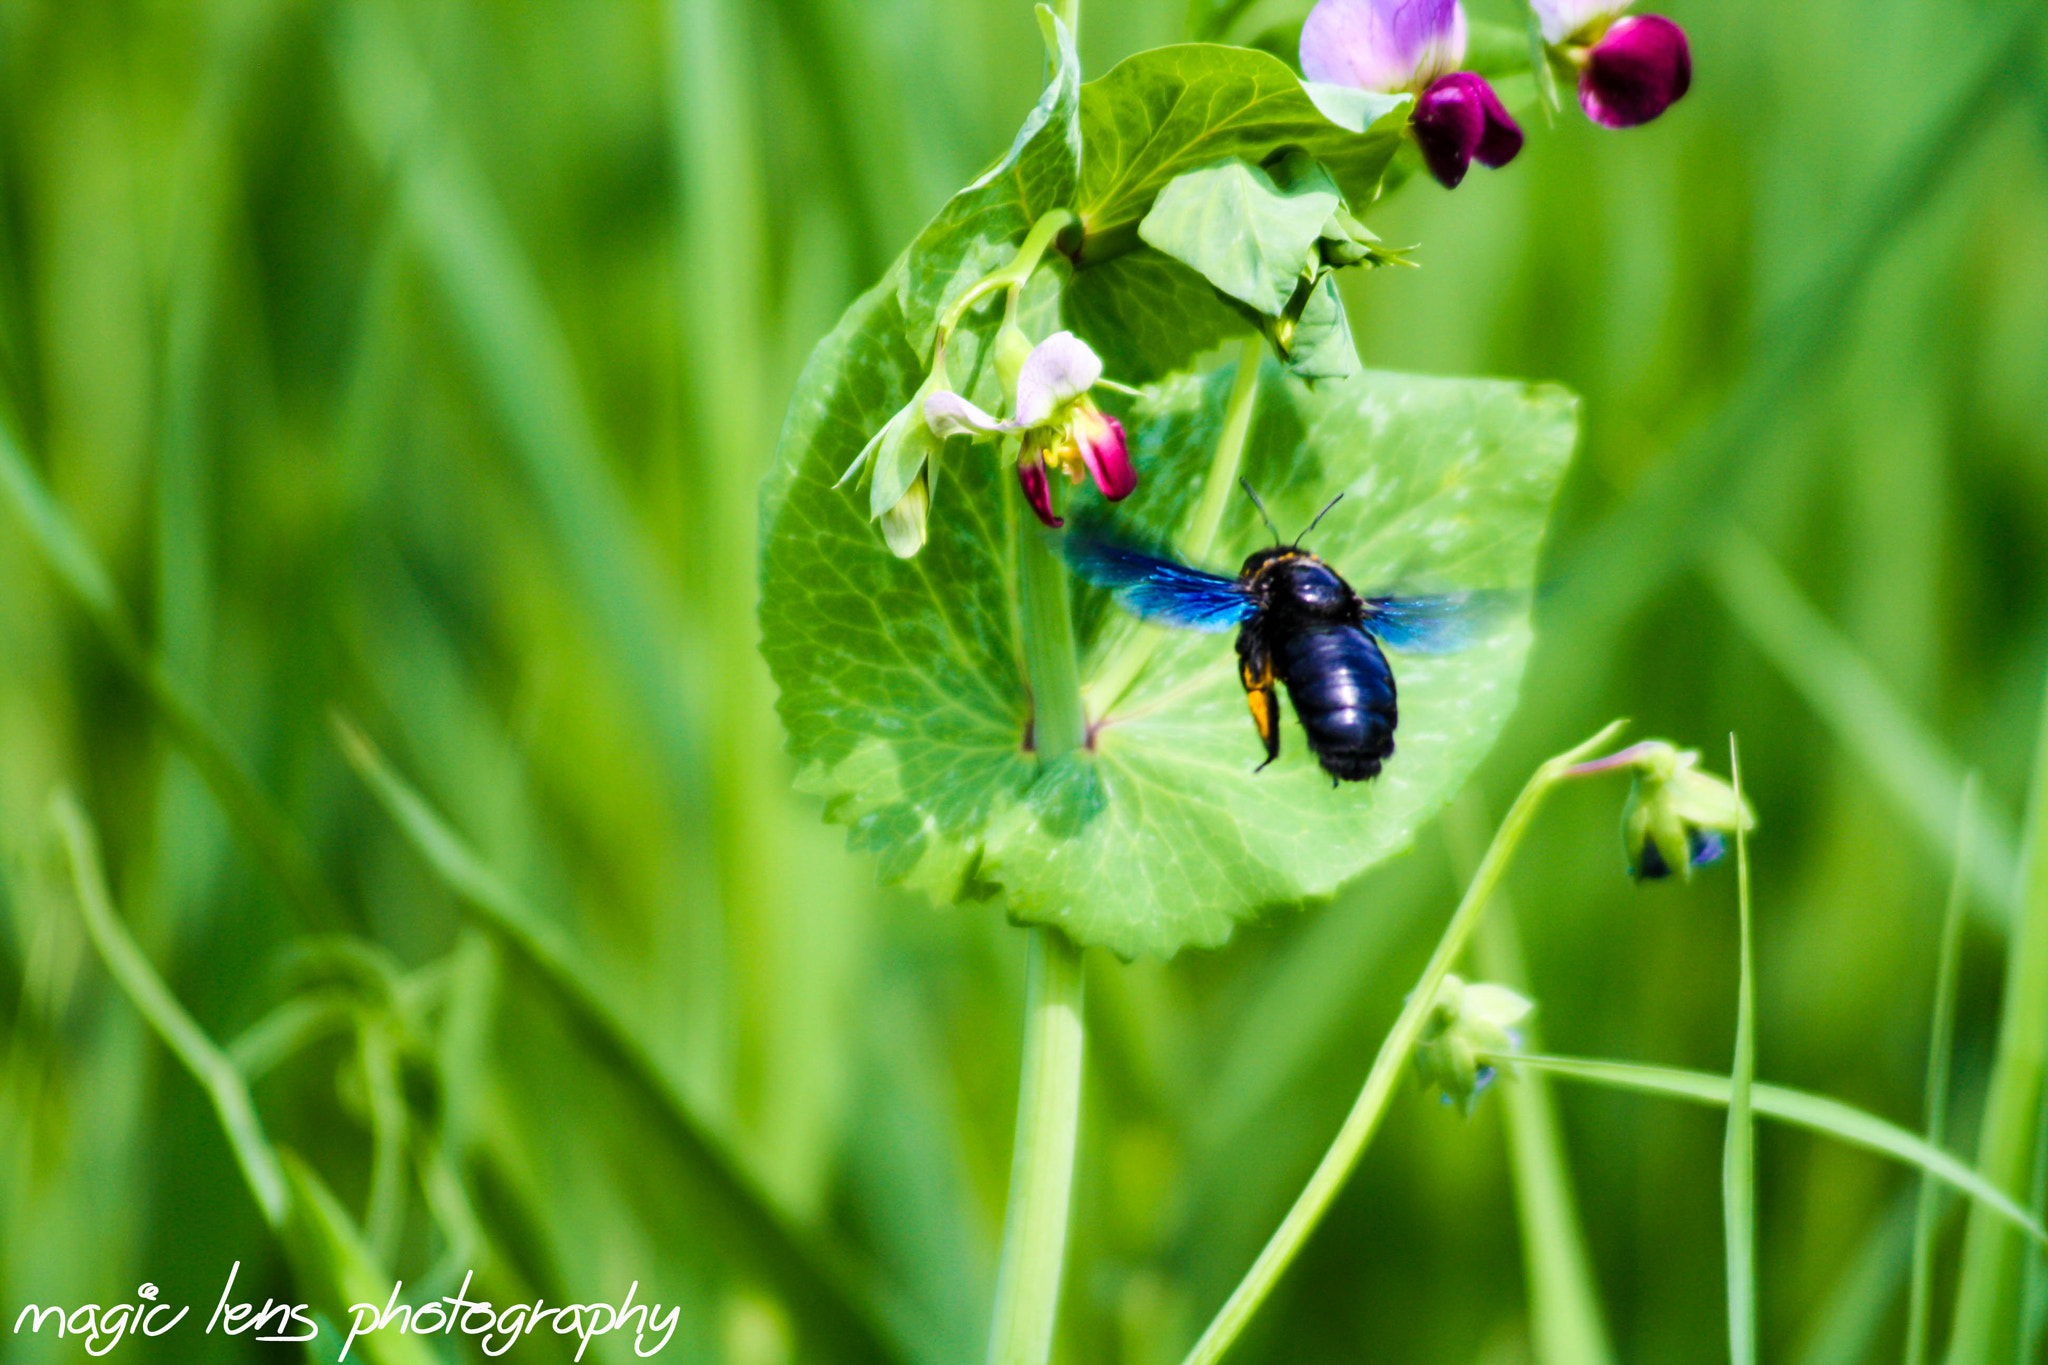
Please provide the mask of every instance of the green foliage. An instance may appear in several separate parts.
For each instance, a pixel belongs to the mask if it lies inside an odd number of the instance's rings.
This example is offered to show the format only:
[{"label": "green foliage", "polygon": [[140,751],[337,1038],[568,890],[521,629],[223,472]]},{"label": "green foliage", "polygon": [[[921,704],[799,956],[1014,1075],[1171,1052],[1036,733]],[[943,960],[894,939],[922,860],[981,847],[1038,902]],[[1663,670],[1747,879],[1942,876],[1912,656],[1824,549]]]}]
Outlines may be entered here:
[{"label": "green foliage", "polygon": [[1146,244],[1187,265],[1258,320],[1292,373],[1304,379],[1345,378],[1359,369],[1342,303],[1322,260],[1324,241],[1340,242],[1349,255],[1356,246],[1346,229],[1356,227],[1327,171],[1304,154],[1295,151],[1277,168],[1288,173],[1279,180],[1244,160],[1231,159],[1177,176],[1160,194],[1138,230]]},{"label": "green foliage", "polygon": [[1320,107],[1293,72],[1269,55],[1240,48],[1193,44],[1154,49],[1131,57],[1082,89],[1080,120],[1085,155],[1076,209],[1085,227],[1082,262],[1092,263],[1126,251],[1157,197],[1177,176],[1228,157],[1260,162],[1282,148],[1297,147],[1326,164],[1352,202],[1369,203],[1400,144],[1409,99],[1350,92],[1330,110]]},{"label": "green foliage", "polygon": [[[1972,1198],[1994,1225],[2048,1246],[2048,1230],[2021,1205],[1962,1162],[1901,1127],[1836,1100],[1787,1087],[1757,1083],[1750,1088],[1754,1114],[1774,1118],[1889,1157],[1937,1179]],[[1497,1059],[1580,1082],[1720,1107],[1729,1107],[1736,1087],[1729,1077],[1672,1068],[1551,1056],[1520,1055]]]},{"label": "green foliage", "polygon": [[1065,300],[1070,326],[1102,356],[1109,375],[1131,384],[1153,383],[1187,367],[1195,358],[1249,329],[1249,322],[1216,294],[1194,270],[1158,250],[1144,246],[1076,273]]},{"label": "green foliage", "polygon": [[1312,248],[1342,201],[1333,182],[1319,169],[1282,189],[1262,169],[1233,157],[1178,176],[1162,190],[1138,231],[1148,245],[1192,267],[1219,290],[1264,314],[1275,317],[1285,309]]},{"label": "green foliage", "polygon": [[[803,357],[939,210],[1010,148],[1048,70],[1028,1],[660,0],[633,6],[22,4],[0,41],[0,411],[0,1145],[0,1304],[116,1302],[148,1279],[204,1317],[232,1260],[259,1297],[312,1284],[265,1221],[217,1111],[101,962],[47,819],[52,790],[73,790],[99,834],[118,915],[176,1003],[243,1075],[254,1113],[367,1231],[379,1138],[355,1082],[357,997],[295,973],[305,936],[344,930],[386,955],[435,1028],[403,1065],[405,1204],[390,1276],[452,1294],[465,1264],[496,1300],[616,1298],[630,1279],[684,1309],[669,1360],[829,1359],[846,1315],[774,1269],[690,1145],[687,1112],[889,1326],[874,1354],[938,1365],[985,1349],[1014,1113],[1024,941],[992,908],[938,913],[887,887],[791,784],[753,602],[758,483]],[[2041,684],[2048,455],[2048,194],[2036,125],[2039,5],[1729,3],[1685,9],[1700,80],[1665,120],[1624,134],[1523,114],[1523,158],[1446,194],[1422,177],[1352,207],[1424,269],[1338,274],[1362,364],[1375,371],[1546,377],[1585,396],[1586,442],[1559,500],[1517,713],[1466,791],[1495,810],[1540,758],[1615,714],[1687,744],[1739,727],[1756,809],[1758,1080],[1798,1082],[1900,1121],[1922,1112],[1924,1035],[1958,777],[1981,767],[1983,805],[1954,991],[1952,1133],[1981,1132]],[[1168,963],[1090,963],[1089,1057],[1059,1358],[1145,1365],[1180,1359],[1312,1170],[1456,892],[1428,836],[1318,908]],[[1368,1159],[1230,1362],[1514,1359],[1532,1334],[1492,1091],[1467,1123],[1399,1087]],[[1630,885],[1614,840],[1619,790],[1561,793],[1511,882],[1544,1033],[1561,1051],[1686,1061],[1725,1050],[1736,992],[1732,875],[1706,868],[1684,888]],[[1702,1365],[1726,1360],[1717,1111],[1559,1083],[1560,1129],[1617,1358]],[[1759,1331],[1775,1359],[1844,1291],[1872,1307],[1864,1359],[1895,1358],[1918,1166],[1770,1122],[1782,1091],[1757,1085]],[[1253,324],[1135,233],[1058,282],[1059,313],[1127,383],[1161,384]],[[327,718],[341,706],[579,970],[580,1006],[349,768]],[[1091,75],[1152,44],[1253,38],[1287,64],[1304,1],[1086,0],[1078,50]],[[175,1365],[291,1359],[187,1325],[113,1354]],[[1472,3],[1472,63],[1510,71],[1518,9]],[[1946,1340],[1958,1226],[1934,1236],[1930,1326]],[[76,1361],[77,1343],[18,1334],[0,1352],[23,1365]],[[942,521],[966,462],[1000,456],[959,446],[940,455]],[[1088,593],[1075,609],[1106,650],[1120,617]],[[1237,507],[1209,567],[1257,541]],[[1237,768],[1259,757],[1225,686]],[[1206,657],[1203,686],[1229,683],[1227,641]],[[1315,789],[1289,722],[1289,777]]]},{"label": "green foliage", "polygon": [[[1189,634],[1167,640],[1114,708],[1095,714],[1095,750],[1043,774],[1025,743],[1030,713],[1011,570],[1023,534],[1007,471],[984,448],[950,451],[944,463],[948,514],[934,518],[932,542],[916,561],[896,561],[872,534],[859,500],[832,486],[850,454],[917,384],[918,359],[902,341],[896,289],[888,281],[852,309],[806,370],[767,497],[762,638],[806,788],[826,797],[829,817],[851,826],[851,846],[879,854],[882,875],[947,899],[1002,891],[1013,919],[1056,925],[1126,956],[1221,943],[1241,919],[1318,896],[1405,845],[1481,757],[1512,709],[1528,637],[1526,598],[1549,504],[1574,443],[1573,402],[1555,389],[1373,375],[1313,394],[1274,375],[1264,380],[1245,470],[1281,520],[1300,526],[1336,491],[1351,497],[1319,530],[1315,548],[1367,591],[1468,587],[1508,590],[1522,603],[1479,645],[1452,655],[1397,660],[1403,717],[1398,754],[1381,782],[1331,789],[1294,733],[1281,762],[1263,774],[1226,640]],[[1111,524],[1111,535],[1163,542],[1192,508],[1230,384],[1223,373],[1154,390],[1127,414],[1144,489]],[[1127,622],[1094,596],[1078,618],[1085,681],[1130,634]],[[1226,544],[1246,552],[1264,537],[1249,503],[1238,502],[1226,523]]]}]

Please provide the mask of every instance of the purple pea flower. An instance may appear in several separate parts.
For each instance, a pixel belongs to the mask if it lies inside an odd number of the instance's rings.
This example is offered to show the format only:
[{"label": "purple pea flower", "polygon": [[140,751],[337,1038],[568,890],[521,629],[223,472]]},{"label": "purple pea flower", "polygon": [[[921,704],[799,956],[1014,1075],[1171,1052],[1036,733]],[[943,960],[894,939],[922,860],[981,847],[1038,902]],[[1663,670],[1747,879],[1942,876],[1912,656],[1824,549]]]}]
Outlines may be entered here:
[{"label": "purple pea flower", "polygon": [[1085,470],[1108,500],[1120,500],[1134,490],[1137,481],[1121,422],[1098,409],[1088,392],[1102,381],[1102,363],[1090,347],[1069,332],[1058,332],[1032,348],[1016,373],[1013,420],[999,420],[957,393],[942,390],[927,397],[924,410],[927,425],[942,438],[954,435],[987,436],[1013,432],[1023,433],[1017,469],[1020,483],[1033,510],[1045,525],[1057,529],[1065,523],[1052,509],[1050,473],[1062,469],[1077,483]]},{"label": "purple pea flower", "polygon": [[1486,80],[1476,74],[1460,72],[1438,78],[1419,96],[1412,122],[1426,163],[1437,180],[1447,188],[1456,188],[1474,159],[1494,169],[1509,163],[1523,146],[1523,134]]},{"label": "purple pea flower", "polygon": [[1432,174],[1449,189],[1460,183],[1474,158],[1491,167],[1505,166],[1520,150],[1524,135],[1483,77],[1457,71],[1466,50],[1466,19],[1458,0],[1319,0],[1303,25],[1300,48],[1302,71],[1310,81],[1391,93],[1409,91],[1417,94],[1410,125]]},{"label": "purple pea flower", "polygon": [[1629,0],[1532,0],[1546,41],[1562,50],[1579,69],[1579,99],[1588,118],[1609,128],[1635,127],[1655,119],[1690,89],[1691,59],[1685,32],[1674,22],[1657,15],[1624,15]]}]

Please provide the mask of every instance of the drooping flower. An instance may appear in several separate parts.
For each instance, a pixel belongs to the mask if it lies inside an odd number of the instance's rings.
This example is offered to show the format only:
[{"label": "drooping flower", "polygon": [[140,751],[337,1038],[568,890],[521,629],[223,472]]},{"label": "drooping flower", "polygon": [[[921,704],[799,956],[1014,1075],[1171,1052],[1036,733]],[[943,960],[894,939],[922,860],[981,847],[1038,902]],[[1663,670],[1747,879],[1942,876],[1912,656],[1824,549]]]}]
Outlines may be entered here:
[{"label": "drooping flower", "polygon": [[1602,759],[1577,766],[1574,773],[1588,773],[1626,767],[1633,771],[1635,780],[1624,808],[1622,830],[1629,871],[1638,881],[1665,879],[1675,871],[1689,880],[1692,868],[1718,861],[1726,852],[1725,835],[1755,828],[1755,813],[1729,783],[1699,769],[1700,753],[1695,750],[1679,750],[1663,741],[1645,741]]},{"label": "drooping flower", "polygon": [[1635,127],[1654,120],[1688,91],[1691,78],[1691,58],[1685,33],[1676,23],[1657,15],[1624,15],[1628,0],[1532,0],[1545,40],[1560,51],[1579,69],[1579,100],[1589,119],[1611,128]]},{"label": "drooping flower", "polygon": [[1303,26],[1300,47],[1301,68],[1309,81],[1391,93],[1412,92],[1417,95],[1410,125],[1432,174],[1448,188],[1459,184],[1473,160],[1498,168],[1514,158],[1523,144],[1522,132],[1483,77],[1457,70],[1465,55],[1466,19],[1458,0],[1319,0]]},{"label": "drooping flower", "polygon": [[870,518],[878,523],[890,550],[900,558],[913,558],[926,543],[934,464],[944,441],[923,419],[926,398],[944,389],[949,382],[942,352],[920,389],[869,440],[834,486],[842,486],[864,473],[869,492]]},{"label": "drooping flower", "polygon": [[1485,79],[1472,73],[1454,73],[1437,79],[1418,98],[1412,122],[1424,159],[1435,178],[1448,189],[1460,184],[1473,159],[1495,169],[1508,163],[1521,150],[1523,134]]},{"label": "drooping flower", "polygon": [[1101,360],[1071,332],[1059,332],[1032,347],[1014,373],[1013,419],[997,419],[954,391],[933,391],[924,402],[925,421],[940,438],[962,434],[979,437],[1022,432],[1017,475],[1033,510],[1047,526],[1057,528],[1065,524],[1052,508],[1050,474],[1063,470],[1077,483],[1085,470],[1108,500],[1119,500],[1133,492],[1137,479],[1129,458],[1124,430],[1116,418],[1099,410],[1089,391],[1103,382]]},{"label": "drooping flower", "polygon": [[1417,1042],[1415,1062],[1425,1085],[1441,1089],[1444,1104],[1459,1106],[1468,1116],[1478,1097],[1496,1076],[1494,1066],[1480,1063],[1478,1055],[1512,1053],[1521,1043],[1513,1028],[1533,1010],[1534,1003],[1508,987],[1487,983],[1467,983],[1455,974],[1447,974],[1438,989]]},{"label": "drooping flower", "polygon": [[1303,72],[1310,81],[1392,93],[1425,87],[1439,77],[1457,69],[1465,55],[1467,35],[1466,17],[1456,0],[1321,0],[1305,19],[1299,44]]}]

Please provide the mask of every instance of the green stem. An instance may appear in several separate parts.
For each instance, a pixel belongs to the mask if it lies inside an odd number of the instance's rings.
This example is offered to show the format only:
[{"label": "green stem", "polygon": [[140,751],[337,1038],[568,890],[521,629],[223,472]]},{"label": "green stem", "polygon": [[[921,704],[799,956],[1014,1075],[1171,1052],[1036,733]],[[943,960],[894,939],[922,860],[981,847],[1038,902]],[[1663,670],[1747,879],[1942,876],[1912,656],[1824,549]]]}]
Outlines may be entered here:
[{"label": "green stem", "polygon": [[1540,105],[1545,116],[1546,126],[1554,128],[1560,105],[1556,79],[1550,63],[1548,45],[1543,37],[1540,18],[1534,5],[1525,5],[1525,19],[1527,28],[1531,69]]},{"label": "green stem", "polygon": [[[1752,1111],[1887,1157],[1934,1176],[2046,1248],[2048,1233],[2032,1215],[1957,1159],[1909,1131],[1842,1102],[1821,1095],[1758,1082],[1751,1088]],[[1725,1108],[1731,1103],[1733,1085],[1729,1076],[1652,1065],[1537,1054],[1480,1052],[1478,1061],[1515,1071],[1540,1070],[1569,1080]]]},{"label": "green stem", "polygon": [[[1614,1357],[1599,1302],[1548,1079],[1531,1071],[1499,1087],[1528,1284],[1531,1352],[1538,1365],[1611,1365]],[[1479,929],[1475,953],[1483,979],[1521,989],[1528,982],[1511,905],[1503,897]],[[1447,836],[1471,814],[1461,799],[1446,816]],[[1541,1047],[1533,1028],[1524,1025],[1523,1046]],[[1476,848],[1476,830],[1469,843]]]},{"label": "green stem", "polygon": [[[1754,1365],[1757,1358],[1755,1307],[1756,1299],[1753,1100],[1755,1049],[1752,919],[1749,867],[1744,830],[1739,823],[1735,831],[1739,916],[1739,965],[1738,1012],[1723,1163],[1724,1211],[1731,1365]],[[1731,734],[1731,781],[1739,808],[1742,800],[1742,780],[1735,740]]]},{"label": "green stem", "polygon": [[1222,429],[1201,499],[1179,549],[1191,560],[1201,560],[1209,555],[1225,509],[1237,488],[1243,454],[1255,408],[1259,376],[1264,357],[1266,342],[1262,335],[1252,335],[1243,340]]},{"label": "green stem", "polygon": [[[1019,571],[1024,653],[1032,704],[1031,729],[1032,745],[1042,765],[1084,746],[1087,740],[1086,709],[1081,695],[1067,571],[1051,536],[1028,517],[1021,518]],[[1052,488],[1057,502],[1059,484],[1056,478]]]},{"label": "green stem", "polygon": [[[1945,1144],[1950,1061],[1952,1052],[1961,934],[1965,908],[1974,801],[1975,773],[1966,776],[1958,811],[1952,879],[1940,933],[1935,993],[1926,1080],[1926,1139],[1935,1148]],[[1941,1190],[1932,1177],[1923,1175],[1917,1198],[1906,1335],[1905,1365],[1925,1365],[1933,1274],[1933,1242],[1939,1223]]]},{"label": "green stem", "polygon": [[989,1365],[1043,1365],[1050,1359],[1067,1234],[1084,1053],[1084,964],[1081,950],[1055,928],[1035,926],[1028,930],[1028,968],[1022,1073],[1011,1179],[988,1357]]},{"label": "green stem", "polygon": [[1054,0],[1052,7],[1057,16],[1067,28],[1077,47],[1079,42],[1080,0]]},{"label": "green stem", "polygon": [[244,1080],[227,1057],[192,1019],[155,971],[115,913],[106,885],[96,839],[83,811],[67,793],[56,796],[51,810],[67,852],[79,907],[90,936],[112,976],[143,1017],[207,1093],[265,1221],[275,1230],[283,1227],[291,1204],[287,1184],[277,1155],[265,1135]]},{"label": "green stem", "polygon": [[[1199,564],[1211,551],[1225,509],[1238,483],[1247,438],[1256,404],[1258,380],[1266,343],[1261,335],[1252,335],[1243,341],[1220,435],[1199,503],[1179,546],[1183,559]],[[1123,697],[1156,650],[1165,633],[1161,628],[1133,621],[1088,688],[1097,715],[1105,714]]]},{"label": "green stem", "polygon": [[[2048,1059],[2048,702],[2044,702],[2040,739],[2036,749],[2022,865],[2022,890],[2012,927],[1999,1042],[1985,1105],[1978,1163],[1978,1173],[2001,1190],[2024,1198],[2033,1166]],[[1966,1236],[1949,1360],[1960,1362],[2013,1360],[2018,1344],[2023,1257],[2020,1242],[1996,1221],[1973,1209]]]},{"label": "green stem", "polygon": [[1335,1141],[1265,1248],[1186,1358],[1185,1365],[1209,1365],[1221,1359],[1273,1289],[1353,1170],[1386,1110],[1400,1072],[1405,1068],[1445,973],[1459,956],[1548,791],[1569,777],[1569,768],[1606,745],[1625,723],[1617,720],[1575,748],[1544,762],[1529,780],[1504,819],[1421,977],[1380,1048],[1360,1094]]},{"label": "green stem", "polygon": [[1019,288],[1028,281],[1046,251],[1066,227],[1078,221],[1069,208],[1055,208],[1036,220],[1011,262],[980,279],[946,309],[937,322],[935,352],[942,352],[951,333],[970,308],[985,298],[1000,291]]}]

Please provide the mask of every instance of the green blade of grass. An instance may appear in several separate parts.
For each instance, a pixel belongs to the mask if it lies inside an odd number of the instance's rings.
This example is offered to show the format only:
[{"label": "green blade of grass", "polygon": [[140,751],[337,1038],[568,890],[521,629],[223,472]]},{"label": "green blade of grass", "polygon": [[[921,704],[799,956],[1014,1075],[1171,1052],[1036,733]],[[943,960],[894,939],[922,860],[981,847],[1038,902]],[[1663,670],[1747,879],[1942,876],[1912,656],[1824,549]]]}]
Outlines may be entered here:
[{"label": "green blade of grass", "polygon": [[1911,1253],[1913,1206],[1917,1190],[1903,1192],[1863,1235],[1862,1244],[1834,1282],[1825,1300],[1810,1317],[1804,1338],[1791,1358],[1799,1365],[1867,1365],[1886,1336],[1900,1284],[1907,1276]]},{"label": "green blade of grass", "polygon": [[[1756,1359],[1755,1170],[1753,1107],[1755,1053],[1752,921],[1750,881],[1745,832],[1739,823],[1735,831],[1739,914],[1739,986],[1736,1036],[1730,1081],[1727,1126],[1723,1164],[1723,1189],[1728,1291],[1728,1322],[1732,1365],[1753,1365]],[[1739,808],[1742,788],[1738,748],[1731,734],[1731,778]]]},{"label": "green blade of grass", "polygon": [[[2048,1231],[2014,1200],[1956,1158],[1905,1129],[1840,1101],[1785,1087],[1756,1082],[1751,1093],[1753,1112],[1814,1131],[1894,1159],[1929,1175],[1970,1197],[1989,1213],[2048,1247]],[[1718,1074],[1651,1065],[1540,1054],[1491,1054],[1484,1059],[1497,1066],[1534,1068],[1582,1082],[1707,1105],[1728,1106],[1732,1080]]]},{"label": "green blade of grass", "polygon": [[[2020,900],[2010,939],[1998,1044],[1987,1089],[1977,1169],[1987,1183],[2007,1193],[2027,1190],[2033,1168],[2048,1066],[2048,696],[2044,699],[2029,796]],[[1949,1359],[1956,1362],[2012,1360],[2019,1346],[2024,1259],[2022,1246],[2001,1223],[1973,1209],[1966,1233]]]},{"label": "green blade of grass", "polygon": [[1498,886],[1501,876],[1550,790],[1568,778],[1571,767],[1601,750],[1627,723],[1617,719],[1581,743],[1541,764],[1509,809],[1413,991],[1382,1042],[1357,1100],[1321,1162],[1250,1268],[1187,1355],[1183,1365],[1213,1365],[1225,1355],[1274,1288],[1349,1177],[1386,1112],[1398,1074],[1407,1067],[1437,993]]},{"label": "green blade of grass", "polygon": [[362,733],[340,717],[335,723],[344,753],[401,831],[436,874],[531,962],[575,1015],[588,1025],[596,1044],[646,1091],[672,1126],[667,1136],[718,1201],[719,1221],[736,1239],[732,1251],[753,1261],[817,1342],[831,1344],[843,1359],[886,1361],[894,1356],[836,1258],[785,1218],[725,1141],[697,1113],[684,1094],[648,1052],[568,938],[487,867],[419,794],[394,772]]},{"label": "green blade of grass", "polygon": [[[2020,1343],[2017,1359],[2024,1364],[2040,1361],[2043,1336],[2048,1333],[2048,1257],[2040,1246],[2030,1244],[2023,1253],[2025,1261],[2022,1277]],[[2037,1138],[2034,1170],[2032,1175],[2030,1209],[2039,1220],[2048,1207],[2048,1105],[2044,1105],[2041,1121],[2041,1131]]]},{"label": "green blade of grass", "polygon": [[[1950,1065],[1953,1043],[1965,882],[1973,831],[1975,775],[1966,776],[1956,819],[1954,870],[1940,933],[1924,1105],[1928,1143],[1939,1147],[1945,1140]],[[1916,1204],[1905,1356],[1906,1365],[1922,1365],[1926,1358],[1934,1243],[1940,1209],[1940,1191],[1931,1177],[1923,1177]]]},{"label": "green blade of grass", "polygon": [[666,570],[609,465],[566,336],[517,238],[437,106],[431,84],[408,48],[397,18],[379,4],[351,5],[339,26],[336,58],[348,109],[365,144],[394,173],[403,219],[473,352],[473,364],[588,614],[609,647],[654,744],[684,831],[707,830],[710,822],[694,697],[679,663],[696,652]]},{"label": "green blade of grass", "polygon": [[44,561],[88,617],[112,655],[148,697],[159,720],[197,770],[261,864],[278,883],[309,929],[333,930],[349,919],[304,839],[277,810],[225,743],[216,725],[143,644],[102,565],[36,473],[8,422],[0,417],[0,494],[12,507]]},{"label": "green blade of grass", "polygon": [[1972,24],[1978,41],[1950,75],[1925,83],[1935,92],[1918,105],[1925,113],[1896,143],[1871,157],[1874,179],[1815,241],[1826,244],[1786,297],[1753,331],[1758,340],[1751,359],[1711,421],[1646,466],[1650,473],[1555,566],[1556,608],[1546,616],[1548,685],[1554,695],[1598,695],[1592,682],[1611,659],[1616,635],[1698,552],[1724,534],[1736,499],[1729,488],[1743,453],[1779,422],[1799,383],[1831,356],[1865,281],[1904,227],[1937,199],[1937,191],[1968,158],[1958,151],[1981,143],[1975,135],[2030,83],[2040,6],[2017,0]]},{"label": "green blade of grass", "polygon": [[348,1333],[354,1319],[348,1306],[368,1303],[382,1309],[394,1292],[394,1283],[328,1186],[307,1163],[287,1149],[281,1152],[281,1169],[290,1185],[292,1214],[283,1232],[295,1273],[337,1313],[336,1324],[352,1356],[360,1353],[374,1365],[442,1365],[440,1358],[421,1338],[400,1330],[372,1331],[350,1343]]},{"label": "green blade of grass", "polygon": [[156,1033],[208,1095],[249,1188],[266,1222],[274,1229],[282,1228],[290,1210],[290,1195],[278,1155],[268,1141],[242,1076],[187,1012],[156,973],[116,913],[105,880],[95,835],[84,811],[68,793],[59,793],[52,801],[52,814],[67,853],[78,905],[90,937],[112,977]]},{"label": "green blade of grass", "polygon": [[[240,1071],[183,1008],[137,946],[113,908],[92,827],[73,797],[59,792],[51,811],[67,853],[79,907],[89,935],[114,979],[147,1022],[208,1095],[248,1187],[267,1224],[283,1239],[297,1275],[329,1309],[340,1311],[350,1302],[383,1302],[392,1285],[331,1193],[305,1163],[270,1144]],[[395,1332],[364,1338],[362,1345],[374,1365],[435,1365],[435,1356],[417,1339]]]},{"label": "green blade of grass", "polygon": [[[1532,1353],[1539,1365],[1602,1365],[1614,1358],[1585,1242],[1552,1093],[1543,1078],[1533,1073],[1501,1089],[1519,1222],[1522,1227],[1525,1271],[1529,1281]],[[1501,904],[1488,924],[1508,924],[1507,906]],[[1487,979],[1513,983],[1507,975],[1488,970]]]},{"label": "green blade of grass", "polygon": [[[1531,1352],[1538,1365],[1609,1365],[1614,1356],[1587,1248],[1552,1093],[1545,1077],[1533,1071],[1499,1087],[1529,1294]],[[1481,978],[1521,990],[1528,984],[1513,905],[1503,892],[1476,934],[1475,953]],[[1469,788],[1446,811],[1442,828],[1460,871],[1469,875],[1480,853],[1484,824],[1477,795]],[[1522,1046],[1535,1048],[1542,1045],[1534,1025],[1523,1024]]]},{"label": "green blade of grass", "polygon": [[[1731,530],[1720,537],[1704,568],[1724,605],[1756,645],[1793,686],[1931,850],[1948,854],[1965,781],[1962,767],[1894,695],[1864,657],[1815,609],[1771,556],[1743,532]],[[1962,868],[1975,903],[1990,913],[1986,922],[2003,929],[2011,919],[2017,862],[2014,833],[1991,813],[1985,811]]]}]

